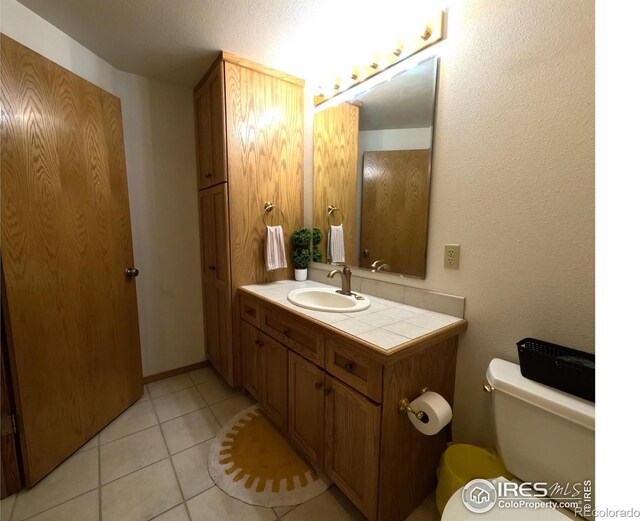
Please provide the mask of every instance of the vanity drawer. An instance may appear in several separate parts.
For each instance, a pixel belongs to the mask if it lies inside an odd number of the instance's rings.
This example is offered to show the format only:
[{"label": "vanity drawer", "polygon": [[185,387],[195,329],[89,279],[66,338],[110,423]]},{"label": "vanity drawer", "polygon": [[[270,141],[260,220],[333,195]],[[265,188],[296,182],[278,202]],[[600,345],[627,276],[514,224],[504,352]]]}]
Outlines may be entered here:
[{"label": "vanity drawer", "polygon": [[326,370],[333,375],[378,403],[382,401],[382,365],[358,351],[362,348],[346,340],[335,337],[326,337]]},{"label": "vanity drawer", "polygon": [[264,306],[262,310],[261,321],[262,319],[261,329],[293,350],[321,367],[324,367],[324,335],[303,323],[303,319],[296,320],[295,317],[288,315],[286,311]]},{"label": "vanity drawer", "polygon": [[241,318],[245,320],[254,326],[260,328],[260,305],[258,300],[253,298],[246,295],[242,295],[240,299],[240,308]]}]

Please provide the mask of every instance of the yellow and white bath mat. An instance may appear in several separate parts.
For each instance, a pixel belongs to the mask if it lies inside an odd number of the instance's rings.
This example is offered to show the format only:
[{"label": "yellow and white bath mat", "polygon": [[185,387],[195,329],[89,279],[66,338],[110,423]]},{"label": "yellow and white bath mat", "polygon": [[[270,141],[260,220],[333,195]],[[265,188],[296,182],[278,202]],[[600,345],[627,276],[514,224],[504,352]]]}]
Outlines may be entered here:
[{"label": "yellow and white bath mat", "polygon": [[210,475],[217,486],[229,495],[247,503],[258,506],[271,507],[294,505],[306,502],[323,493],[331,484],[330,480],[315,469],[293,448],[285,437],[266,417],[257,404],[244,410],[222,426],[214,441],[209,453],[208,466]]}]

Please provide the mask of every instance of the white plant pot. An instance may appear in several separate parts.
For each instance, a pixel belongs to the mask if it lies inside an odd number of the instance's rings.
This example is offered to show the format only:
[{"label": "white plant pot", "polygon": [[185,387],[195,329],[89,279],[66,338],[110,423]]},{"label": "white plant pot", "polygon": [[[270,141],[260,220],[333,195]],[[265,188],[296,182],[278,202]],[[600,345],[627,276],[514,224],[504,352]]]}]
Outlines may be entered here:
[{"label": "white plant pot", "polygon": [[295,269],[294,272],[294,276],[296,281],[303,281],[307,280],[308,270],[309,269]]}]

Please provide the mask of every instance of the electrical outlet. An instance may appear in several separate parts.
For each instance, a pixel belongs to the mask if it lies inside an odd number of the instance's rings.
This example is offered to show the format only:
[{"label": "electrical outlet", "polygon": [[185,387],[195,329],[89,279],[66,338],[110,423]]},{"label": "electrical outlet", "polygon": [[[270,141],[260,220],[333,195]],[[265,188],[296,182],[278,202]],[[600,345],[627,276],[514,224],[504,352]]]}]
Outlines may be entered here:
[{"label": "electrical outlet", "polygon": [[460,245],[450,244],[445,245],[444,262],[444,267],[447,269],[459,269],[460,251]]}]

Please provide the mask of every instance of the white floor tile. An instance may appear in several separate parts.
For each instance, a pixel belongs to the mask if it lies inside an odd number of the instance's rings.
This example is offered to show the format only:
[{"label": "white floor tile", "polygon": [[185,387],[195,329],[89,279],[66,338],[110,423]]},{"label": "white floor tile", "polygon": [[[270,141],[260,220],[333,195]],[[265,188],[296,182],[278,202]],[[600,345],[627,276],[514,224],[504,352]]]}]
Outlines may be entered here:
[{"label": "white floor tile", "polygon": [[260,507],[252,506],[235,499],[229,496],[216,487],[214,487],[187,501],[187,506],[193,521],[272,521],[276,519],[276,515],[272,509]]},{"label": "white floor tile", "polygon": [[176,417],[192,412],[205,406],[206,404],[195,387],[192,387],[187,389],[166,395],[160,397],[152,400],[161,423]]},{"label": "white floor tile", "polygon": [[78,453],[83,452],[92,448],[96,448],[98,446],[99,442],[99,434],[96,434],[95,436],[88,441],[81,447],[75,452]]},{"label": "white floor tile", "polygon": [[189,374],[194,384],[200,384],[209,381],[213,380],[220,377],[211,367],[206,367],[190,372]]},{"label": "white floor tile", "polygon": [[168,453],[159,425],[122,438],[102,446],[100,452],[101,484],[105,484],[167,457]]},{"label": "white floor tile", "polygon": [[365,518],[347,498],[334,486],[321,495],[306,503],[301,504],[288,513],[283,516],[284,521],[323,521],[327,520],[338,521],[365,521]]},{"label": "white floor tile", "polygon": [[94,448],[72,456],[34,487],[21,492],[17,498],[13,517],[13,521],[19,521],[51,508],[98,487],[98,449]]},{"label": "white floor tile", "polygon": [[104,429],[100,432],[100,443],[104,444],[114,440],[145,429],[157,424],[157,419],[151,401],[138,403],[133,405],[112,422]]},{"label": "white floor tile", "polygon": [[291,505],[293,506],[274,507],[273,509],[279,517],[281,517],[293,510],[298,505]]},{"label": "white floor tile", "polygon": [[220,426],[210,409],[204,408],[185,415],[184,415],[161,424],[167,445],[171,454],[174,454],[215,436],[218,431]]},{"label": "white floor tile", "polygon": [[407,517],[405,521],[439,521],[441,517],[436,505],[433,497],[430,495]]},{"label": "white floor tile", "polygon": [[154,521],[189,521],[187,510],[185,504],[180,504],[180,505],[157,517],[152,519]]},{"label": "white floor tile", "polygon": [[150,383],[147,386],[152,399],[188,388],[194,385],[188,374],[181,374],[176,376]]},{"label": "white floor tile", "polygon": [[96,489],[33,517],[29,518],[30,521],[99,521],[99,494],[97,489]]},{"label": "white floor tile", "polygon": [[207,382],[197,385],[198,390],[209,406],[214,404],[239,394],[238,390],[231,388],[227,383],[223,381],[221,377],[217,376],[216,378]]},{"label": "white floor tile", "polygon": [[212,443],[211,439],[204,442],[171,457],[185,498],[188,499],[213,486],[214,484],[208,472],[208,456]]},{"label": "white floor tile", "polygon": [[16,494],[14,494],[0,501],[0,520],[5,521],[9,521],[11,515],[13,511],[13,507],[15,503]]},{"label": "white floor tile", "polygon": [[174,473],[169,458],[161,461],[110,483],[102,487],[102,521],[145,521],[168,510],[182,501],[182,499]]},{"label": "white floor tile", "polygon": [[240,395],[233,397],[218,403],[211,406],[211,410],[216,417],[219,423],[222,425],[242,410],[254,404],[255,400],[248,395],[244,395],[240,394]]},{"label": "white floor tile", "polygon": [[146,401],[148,401],[150,398],[148,388],[145,384],[145,386],[143,386],[143,393],[142,397],[138,399],[136,403],[140,403]]}]

